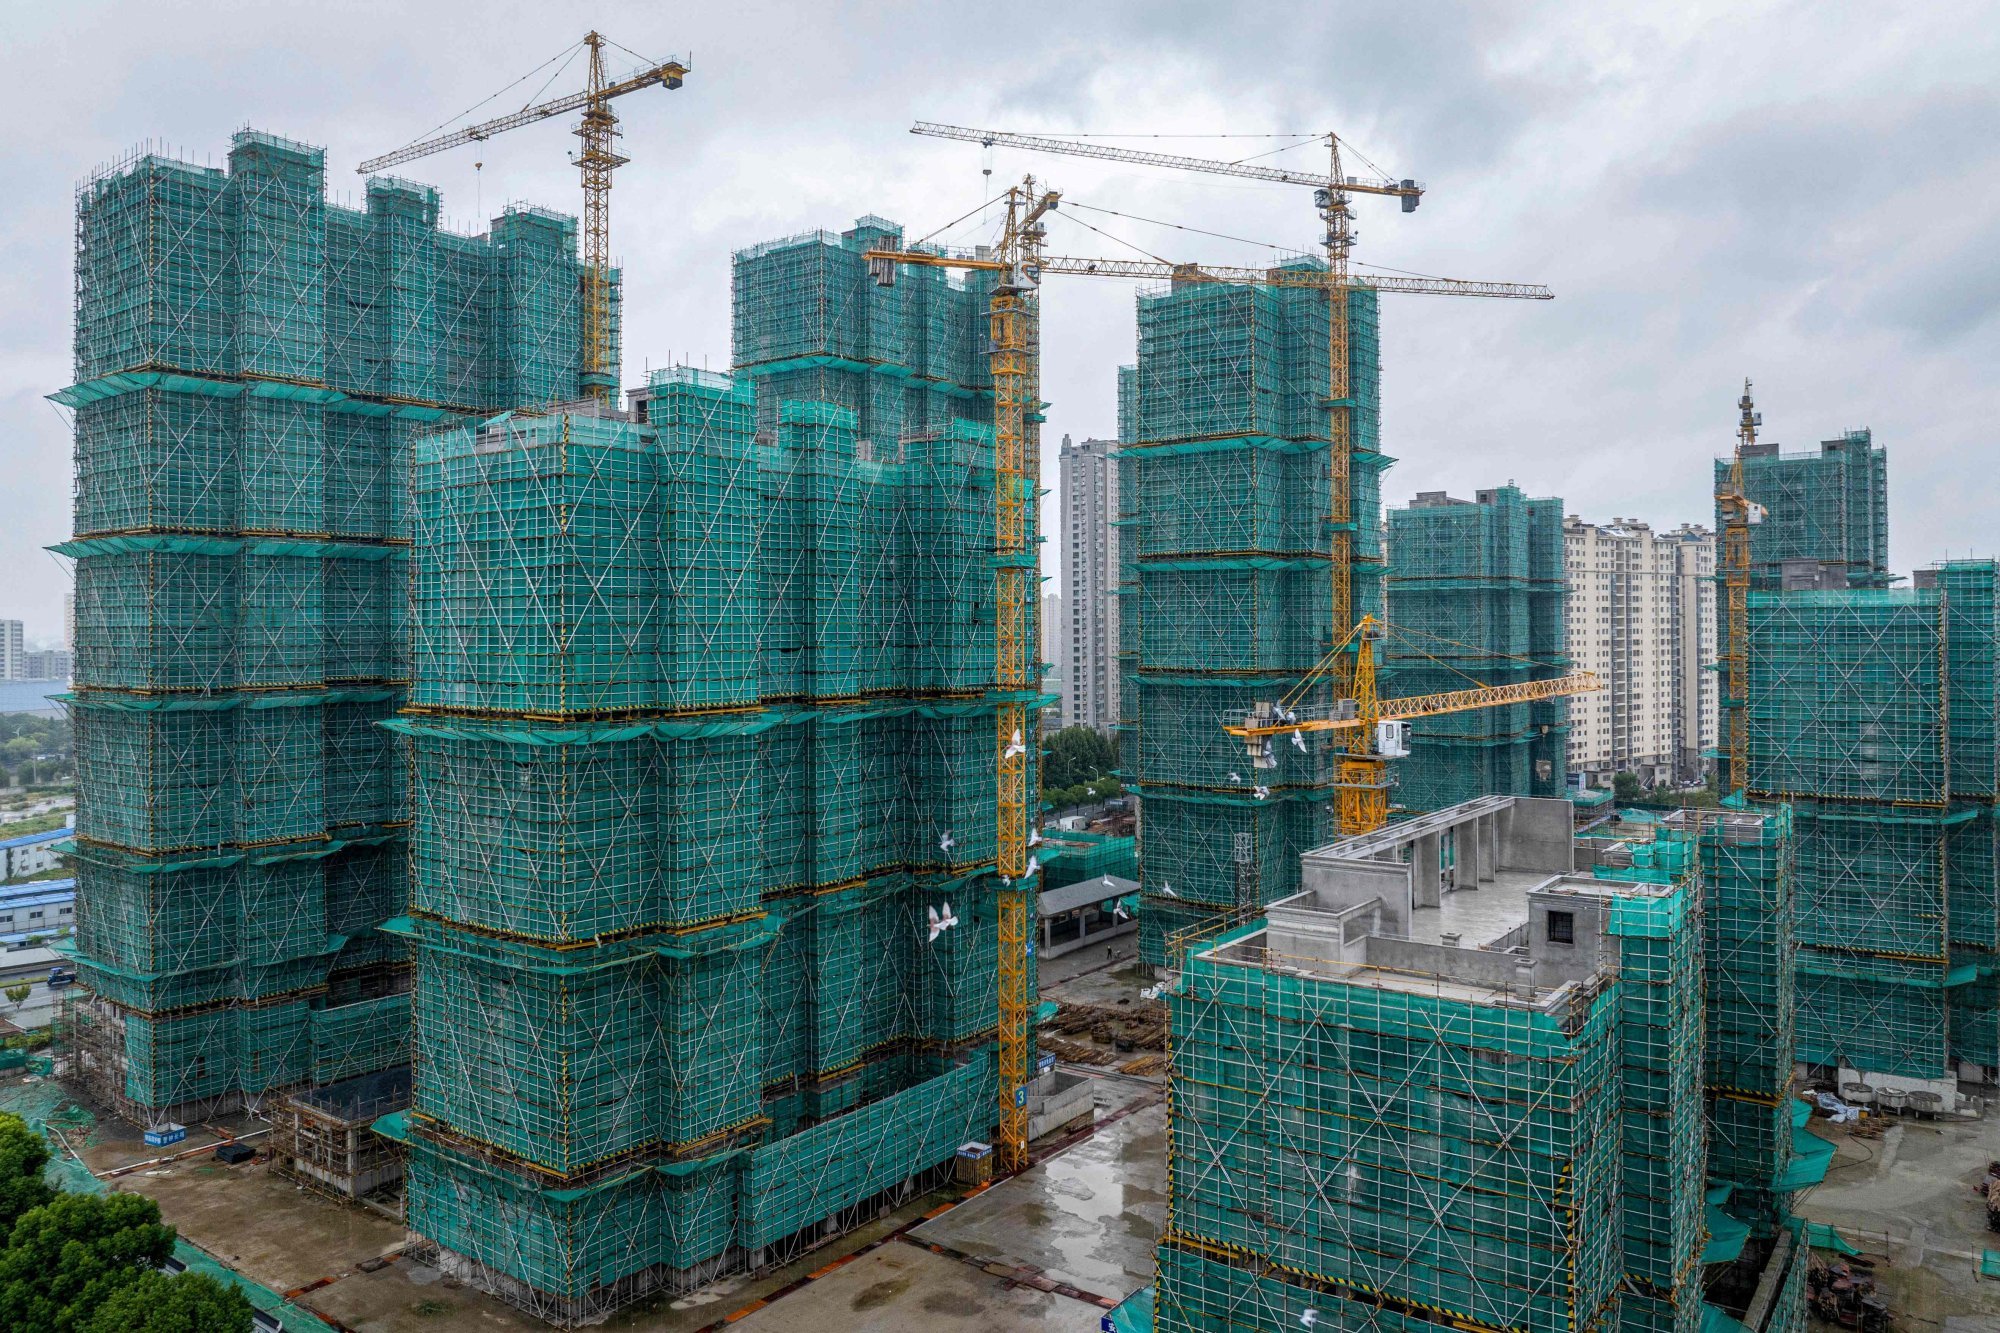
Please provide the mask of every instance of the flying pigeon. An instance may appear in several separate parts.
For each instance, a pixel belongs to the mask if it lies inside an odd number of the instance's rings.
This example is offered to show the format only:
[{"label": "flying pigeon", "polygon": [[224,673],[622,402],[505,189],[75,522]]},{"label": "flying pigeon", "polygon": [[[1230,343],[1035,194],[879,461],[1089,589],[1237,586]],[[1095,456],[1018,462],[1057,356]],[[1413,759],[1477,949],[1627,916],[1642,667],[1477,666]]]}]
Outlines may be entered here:
[{"label": "flying pigeon", "polygon": [[934,943],[943,932],[960,924],[948,901],[943,904],[942,915],[936,907],[927,907],[928,925],[928,942]]},{"label": "flying pigeon", "polygon": [[1177,898],[1178,894],[1172,888],[1170,884],[1162,883],[1160,887],[1160,891],[1163,895]]},{"label": "flying pigeon", "polygon": [[938,845],[941,851],[948,853],[955,845],[955,839],[950,831],[946,830],[940,838]]},{"label": "flying pigeon", "polygon": [[1253,788],[1253,794],[1256,799],[1261,801],[1268,798],[1270,792],[1268,787],[1262,785],[1258,785]]},{"label": "flying pigeon", "polygon": [[1122,900],[1114,900],[1113,905],[1113,913],[1114,919],[1122,921],[1130,919],[1129,914],[1124,907]]},{"label": "flying pigeon", "polygon": [[1027,845],[1032,846],[1038,845],[1043,841],[1043,837],[1039,829],[1031,829],[1028,839]]},{"label": "flying pigeon", "polygon": [[1037,856],[1031,855],[1029,858],[1021,878],[1025,880],[1033,877],[1040,868]]},{"label": "flying pigeon", "polygon": [[1300,1322],[1304,1326],[1310,1328],[1316,1326],[1318,1319],[1318,1313],[1316,1309],[1309,1308],[1302,1313]]},{"label": "flying pigeon", "polygon": [[1230,771],[1228,775],[1229,780],[1234,783],[1240,783],[1242,780],[1240,773],[1235,771]]},{"label": "flying pigeon", "polygon": [[1302,753],[1307,752],[1307,748],[1302,736],[1302,731],[1295,730],[1290,733],[1290,737],[1295,747]]},{"label": "flying pigeon", "polygon": [[1003,751],[1002,759],[1007,759],[1026,754],[1026,749],[1022,741],[1022,734],[1017,728],[1012,734],[1010,741]]},{"label": "flying pigeon", "polygon": [[1105,888],[1115,890],[1116,886],[1111,876],[1106,875],[1102,879],[1102,883]]}]

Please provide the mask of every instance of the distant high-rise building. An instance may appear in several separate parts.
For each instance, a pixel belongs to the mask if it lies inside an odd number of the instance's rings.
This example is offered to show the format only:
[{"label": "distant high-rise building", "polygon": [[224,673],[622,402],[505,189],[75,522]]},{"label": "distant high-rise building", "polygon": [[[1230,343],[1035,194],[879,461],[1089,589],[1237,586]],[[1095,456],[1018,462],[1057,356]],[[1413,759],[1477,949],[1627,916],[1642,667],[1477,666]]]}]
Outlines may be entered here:
[{"label": "distant high-rise building", "polygon": [[1673,729],[1678,749],[1676,776],[1685,781],[1697,780],[1713,767],[1712,757],[1719,742],[1720,709],[1720,676],[1713,668],[1719,659],[1716,579],[1718,552],[1716,534],[1697,524],[1683,524],[1660,539],[1673,543],[1674,560],[1673,629],[1676,655]]},{"label": "distant high-rise building", "polygon": [[[1047,593],[1042,600],[1041,647],[1043,659],[1052,669],[1042,678],[1045,692],[1062,695],[1065,684],[1064,665],[1066,658],[1063,648],[1066,628],[1063,615],[1063,599],[1059,594]],[[1042,724],[1046,730],[1064,725],[1060,704],[1045,710],[1042,716]]]},{"label": "distant high-rise building", "polygon": [[23,655],[25,664],[23,675],[28,679],[42,681],[68,680],[71,672],[71,653],[65,649],[47,649],[27,652]]},{"label": "distant high-rise building", "polygon": [[1062,609],[1064,622],[1057,680],[1062,697],[1063,725],[1084,725],[1105,731],[1117,721],[1118,569],[1116,516],[1118,507],[1117,441],[1093,439],[1075,443],[1065,434],[1061,445],[1059,493],[1062,541]]},{"label": "distant high-rise building", "polygon": [[1662,534],[1634,518],[1593,525],[1571,515],[1565,522],[1565,560],[1570,593],[1567,611],[1569,654],[1576,668],[1596,672],[1606,688],[1570,699],[1569,770],[1590,785],[1607,786],[1618,772],[1630,772],[1647,784],[1698,780],[1716,732],[1716,689],[1705,666],[1714,660],[1715,604],[1713,585],[1704,579],[1715,567],[1714,535],[1693,525]]},{"label": "distant high-rise building", "polygon": [[24,646],[24,626],[21,620],[0,620],[0,679],[21,679],[27,677]]},{"label": "distant high-rise building", "polygon": [[75,648],[75,592],[64,592],[63,597],[63,647],[73,652]]}]

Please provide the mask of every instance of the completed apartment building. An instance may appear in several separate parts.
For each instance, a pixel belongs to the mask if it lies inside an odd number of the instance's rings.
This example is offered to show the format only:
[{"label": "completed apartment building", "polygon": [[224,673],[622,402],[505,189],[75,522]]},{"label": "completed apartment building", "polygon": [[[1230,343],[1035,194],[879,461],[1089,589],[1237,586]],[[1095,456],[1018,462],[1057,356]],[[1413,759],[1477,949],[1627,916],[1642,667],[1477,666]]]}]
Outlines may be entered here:
[{"label": "completed apartment building", "polygon": [[1061,723],[1107,730],[1118,720],[1118,578],[1117,531],[1113,524],[1118,507],[1117,441],[1090,439],[1075,443],[1065,434],[1059,456],[1059,497],[1061,516],[1061,631],[1053,636],[1057,667],[1052,684],[1062,697]]},{"label": "completed apartment building", "polygon": [[1568,768],[1578,784],[1609,787],[1617,772],[1631,772],[1647,784],[1699,781],[1717,740],[1718,692],[1712,664],[1716,659],[1715,536],[1694,524],[1661,533],[1633,518],[1596,525],[1570,515],[1564,526],[1569,655],[1577,668],[1596,672],[1607,688],[1571,699]]}]

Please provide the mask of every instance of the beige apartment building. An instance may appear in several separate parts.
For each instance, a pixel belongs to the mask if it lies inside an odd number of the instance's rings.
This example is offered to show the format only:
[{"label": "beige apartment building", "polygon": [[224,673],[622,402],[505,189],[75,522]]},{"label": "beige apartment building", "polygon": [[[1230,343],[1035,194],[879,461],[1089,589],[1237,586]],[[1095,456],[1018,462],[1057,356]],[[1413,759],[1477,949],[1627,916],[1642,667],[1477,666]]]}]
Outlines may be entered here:
[{"label": "beige apartment building", "polygon": [[1572,783],[1609,788],[1617,772],[1631,772],[1648,785],[1698,782],[1712,762],[1703,757],[1715,749],[1719,697],[1715,672],[1716,640],[1715,537],[1705,528],[1688,524],[1662,533],[1633,518],[1597,525],[1569,515],[1564,526],[1569,656],[1577,668],[1596,672],[1607,688],[1570,699],[1568,765]]}]

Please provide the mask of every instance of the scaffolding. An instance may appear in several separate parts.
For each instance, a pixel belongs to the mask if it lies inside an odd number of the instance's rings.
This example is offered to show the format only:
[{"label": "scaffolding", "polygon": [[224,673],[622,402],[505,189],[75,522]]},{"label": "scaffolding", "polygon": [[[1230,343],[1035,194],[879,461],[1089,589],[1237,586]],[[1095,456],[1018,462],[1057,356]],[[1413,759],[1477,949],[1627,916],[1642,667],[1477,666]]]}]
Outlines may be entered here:
[{"label": "scaffolding", "polygon": [[1991,985],[1996,912],[1994,837],[1994,565],[1964,560],[1921,572],[1916,589],[1751,593],[1749,600],[1748,780],[1751,798],[1792,803],[1797,823],[1798,1057],[1806,1063],[1927,1079],[1953,1078],[1960,1063],[1989,1068],[1997,1045]]},{"label": "scaffolding", "polygon": [[1698,1328],[1702,1200],[1684,1186],[1699,1175],[1700,1136],[1683,1132],[1701,1094],[1698,926],[1685,888],[1605,895],[1613,967],[1542,1002],[1503,999],[1478,987],[1409,975],[1370,980],[1370,971],[1280,955],[1256,923],[1191,950],[1170,998],[1173,1044],[1169,1106],[1169,1217],[1159,1252],[1156,1328],[1290,1327],[1311,1308],[1321,1322],[1339,1328],[1450,1324],[1462,1328]]},{"label": "scaffolding", "polygon": [[778,1263],[938,1181],[962,1142],[989,1137],[996,1119],[995,715],[1027,701],[997,690],[992,576],[994,446],[983,366],[984,289],[928,276],[885,290],[868,281],[861,250],[899,233],[877,218],[848,232],[787,238],[736,256],[736,374],[658,371],[623,413],[521,413],[429,433],[414,444],[413,690],[389,729],[408,738],[412,760],[411,915],[390,929],[415,947],[413,1107],[382,1127],[409,1144],[409,1224],[439,1265],[559,1324],[588,1321],[650,1290],[690,1290],[720,1273]]},{"label": "scaffolding", "polygon": [[[1468,683],[1503,685],[1558,676],[1567,670],[1563,518],[1561,499],[1530,499],[1510,485],[1479,493],[1475,504],[1427,494],[1407,508],[1388,511],[1387,638],[1381,658],[1395,695],[1414,695],[1465,688]],[[1413,723],[1413,756],[1396,764],[1398,801],[1412,812],[1430,811],[1490,793],[1557,797],[1566,789],[1567,708],[1563,699],[1462,712]]]},{"label": "scaffolding", "polygon": [[[1871,431],[1861,428],[1822,443],[1817,450],[1783,451],[1775,444],[1753,445],[1743,450],[1743,494],[1765,511],[1762,520],[1750,527],[1752,588],[1772,591],[1782,586],[1782,565],[1789,560],[1843,567],[1849,587],[1882,587],[1888,584],[1886,452],[1873,444]],[[1730,459],[1715,462],[1716,493],[1729,489]],[[1717,530],[1723,528],[1723,517],[1718,507]]]},{"label": "scaffolding", "polygon": [[[1351,627],[1329,625],[1333,548],[1326,411],[1328,316],[1325,293],[1318,289],[1186,284],[1140,294],[1138,364],[1120,371],[1120,739],[1126,784],[1141,795],[1137,858],[1144,888],[1140,953],[1151,963],[1164,962],[1166,941],[1184,929],[1253,909],[1296,888],[1298,853],[1329,840],[1336,765],[1323,752],[1282,754],[1277,772],[1246,774],[1247,762],[1219,728],[1224,713],[1293,689]],[[1353,415],[1351,493],[1355,615],[1380,611],[1381,537],[1379,495],[1379,354],[1374,291],[1356,288],[1347,294]]]},{"label": "scaffolding", "polygon": [[74,1066],[127,1116],[146,1122],[194,1115],[391,1067],[408,1059],[408,945],[381,929],[408,905],[401,841],[407,810],[404,743],[380,725],[400,707],[411,671],[406,617],[410,523],[406,478],[418,433],[464,415],[576,396],[580,281],[573,220],[515,205],[479,237],[441,231],[436,191],[404,181],[371,179],[360,210],[328,203],[321,149],[246,129],[219,169],[142,151],[94,175],[77,193],[74,383],[51,397],[76,413],[75,538],[54,549],[76,559],[79,971],[94,995],[67,1030],[82,1047]]}]

